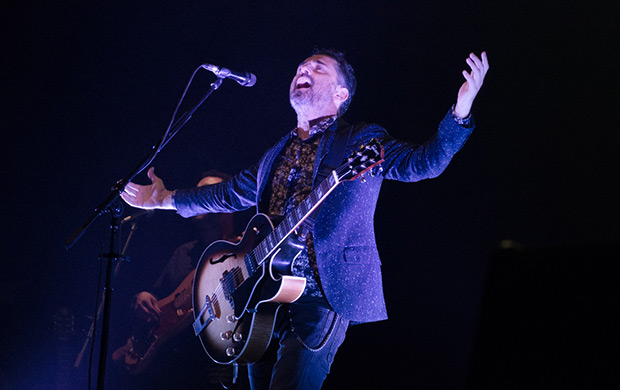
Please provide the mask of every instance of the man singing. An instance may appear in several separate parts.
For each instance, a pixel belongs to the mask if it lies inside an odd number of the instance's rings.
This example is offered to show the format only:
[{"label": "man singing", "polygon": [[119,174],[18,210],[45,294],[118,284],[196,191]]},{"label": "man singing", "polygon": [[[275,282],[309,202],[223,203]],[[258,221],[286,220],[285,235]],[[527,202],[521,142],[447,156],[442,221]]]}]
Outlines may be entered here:
[{"label": "man singing", "polygon": [[323,203],[305,240],[305,250],[293,261],[292,274],[306,279],[306,287],[301,297],[281,311],[273,335],[271,346],[261,359],[248,367],[252,389],[319,389],[328,374],[336,352],[343,342],[348,324],[385,320],[387,316],[383,294],[379,256],[374,238],[373,221],[375,207],[383,179],[413,182],[438,176],[464,144],[474,128],[470,110],[489,68],[486,52],[479,57],[472,53],[466,61],[471,71],[462,71],[465,81],[458,92],[457,100],[440,123],[436,135],[421,145],[393,139],[380,125],[360,123],[352,126],[341,119],[355,93],[356,83],[353,69],[340,52],[321,49],[300,64],[290,86],[290,102],[297,115],[297,126],[264,154],[257,164],[239,173],[230,180],[213,186],[169,191],[151,167],[148,172],[151,185],[128,184],[121,196],[129,205],[140,208],[176,210],[183,217],[216,212],[232,212],[254,207],[259,212],[272,216],[283,216],[295,208],[329,172],[347,157],[372,139],[379,139],[385,153],[385,161],[366,175],[364,180],[347,181],[338,186]]}]

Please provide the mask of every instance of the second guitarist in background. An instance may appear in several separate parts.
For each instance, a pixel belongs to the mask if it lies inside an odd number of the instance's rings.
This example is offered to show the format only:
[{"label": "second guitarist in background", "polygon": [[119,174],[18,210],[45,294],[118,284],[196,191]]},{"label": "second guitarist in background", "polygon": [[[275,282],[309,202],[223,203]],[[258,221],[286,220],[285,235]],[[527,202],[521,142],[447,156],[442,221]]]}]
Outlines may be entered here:
[{"label": "second guitarist in background", "polygon": [[[191,330],[190,323],[186,323],[180,333],[175,335],[162,346],[145,368],[127,366],[131,370],[141,369],[140,375],[126,377],[126,385],[133,390],[140,388],[152,390],[177,388],[188,389],[223,388],[220,386],[208,386],[222,382],[229,389],[248,389],[247,379],[239,378],[235,386],[232,382],[234,374],[232,366],[217,365],[208,358]],[[176,249],[158,278],[149,291],[141,291],[134,296],[132,304],[133,309],[140,322],[157,325],[162,315],[158,302],[172,293],[184,282],[190,293],[193,276],[187,280],[188,275],[194,271],[202,253],[211,243],[218,240],[237,241],[234,231],[233,213],[214,213],[194,216],[192,220],[197,233],[197,239],[187,242]],[[215,170],[204,172],[196,187],[214,185],[230,178],[228,174]],[[191,295],[186,295],[190,298],[183,303],[183,310],[191,309]]]},{"label": "second guitarist in background", "polygon": [[[297,301],[290,304],[274,330],[272,346],[259,361],[248,366],[252,389],[320,389],[329,371],[336,352],[343,341],[349,322],[359,323],[385,320],[387,316],[383,293],[380,262],[374,235],[373,221],[375,208],[383,179],[412,182],[435,177],[442,173],[473,131],[473,121],[470,115],[471,106],[482,84],[489,66],[485,52],[480,58],[472,53],[466,61],[472,71],[462,71],[465,81],[458,92],[457,101],[441,122],[437,133],[422,146],[394,139],[380,126],[371,124],[349,125],[340,118],[348,107],[357,86],[353,70],[341,53],[323,49],[303,61],[298,67],[289,89],[289,100],[297,115],[297,126],[266,152],[258,163],[221,184],[197,189],[169,191],[151,168],[147,174],[153,183],[145,186],[129,182],[121,196],[133,207],[177,210],[184,217],[205,213],[243,210],[255,206],[257,211],[270,215],[284,215],[295,208],[329,172],[325,165],[332,165],[333,156],[340,157],[335,166],[339,166],[344,156],[350,155],[372,139],[378,139],[385,149],[385,160],[379,169],[375,168],[365,179],[343,183],[325,200],[306,239],[306,248],[293,263],[293,275],[307,278],[306,289]],[[258,127],[267,128],[282,126],[276,123],[261,123]]]}]

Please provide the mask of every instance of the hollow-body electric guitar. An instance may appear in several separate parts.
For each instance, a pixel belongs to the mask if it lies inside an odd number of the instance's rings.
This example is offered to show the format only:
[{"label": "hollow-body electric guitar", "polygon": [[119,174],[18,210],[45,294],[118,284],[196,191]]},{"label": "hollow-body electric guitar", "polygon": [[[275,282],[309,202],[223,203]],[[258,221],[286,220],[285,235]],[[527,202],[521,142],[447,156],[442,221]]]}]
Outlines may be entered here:
[{"label": "hollow-body electric guitar", "polygon": [[302,295],[306,284],[305,278],[291,275],[292,263],[305,247],[305,239],[297,233],[303,223],[341,182],[354,180],[383,161],[383,148],[375,139],[364,145],[341,166],[335,170],[313,190],[307,198],[275,227],[269,217],[263,214],[257,214],[251,219],[240,242],[236,244],[224,241],[216,241],[205,250],[197,266],[193,284],[194,333],[199,337],[206,352],[214,361],[221,364],[254,362],[261,357],[270,342],[277,313],[282,303],[292,303]]}]

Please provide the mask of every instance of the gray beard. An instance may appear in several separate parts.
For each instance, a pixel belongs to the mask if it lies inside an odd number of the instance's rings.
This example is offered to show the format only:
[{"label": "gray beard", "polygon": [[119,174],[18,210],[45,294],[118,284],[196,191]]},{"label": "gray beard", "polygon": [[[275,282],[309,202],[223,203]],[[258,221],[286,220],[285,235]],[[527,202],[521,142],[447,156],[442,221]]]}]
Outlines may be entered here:
[{"label": "gray beard", "polygon": [[331,93],[320,93],[323,91],[316,91],[311,88],[307,90],[292,90],[289,95],[290,104],[297,113],[304,112],[317,111],[322,112],[323,108],[328,106],[331,102]]}]

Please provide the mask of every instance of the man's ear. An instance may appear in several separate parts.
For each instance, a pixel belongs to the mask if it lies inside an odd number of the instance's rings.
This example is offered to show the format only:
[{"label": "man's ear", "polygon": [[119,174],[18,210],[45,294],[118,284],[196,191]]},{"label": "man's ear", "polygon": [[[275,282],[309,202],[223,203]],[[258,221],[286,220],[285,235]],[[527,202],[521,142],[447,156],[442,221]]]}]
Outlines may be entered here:
[{"label": "man's ear", "polygon": [[337,86],[334,95],[334,99],[338,106],[339,106],[349,98],[349,90],[345,87],[341,86]]}]

